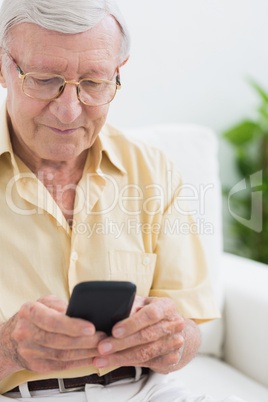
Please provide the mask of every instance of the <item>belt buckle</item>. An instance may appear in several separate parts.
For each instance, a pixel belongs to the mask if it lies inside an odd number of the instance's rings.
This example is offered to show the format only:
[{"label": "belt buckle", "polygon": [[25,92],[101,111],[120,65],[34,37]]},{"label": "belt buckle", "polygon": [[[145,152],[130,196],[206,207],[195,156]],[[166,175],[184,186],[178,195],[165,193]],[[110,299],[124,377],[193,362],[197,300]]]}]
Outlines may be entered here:
[{"label": "belt buckle", "polygon": [[66,388],[64,382],[64,380],[62,379],[58,379],[58,381],[59,389],[60,393],[66,393],[70,392],[81,391],[85,389],[85,386],[84,385],[82,386]]}]

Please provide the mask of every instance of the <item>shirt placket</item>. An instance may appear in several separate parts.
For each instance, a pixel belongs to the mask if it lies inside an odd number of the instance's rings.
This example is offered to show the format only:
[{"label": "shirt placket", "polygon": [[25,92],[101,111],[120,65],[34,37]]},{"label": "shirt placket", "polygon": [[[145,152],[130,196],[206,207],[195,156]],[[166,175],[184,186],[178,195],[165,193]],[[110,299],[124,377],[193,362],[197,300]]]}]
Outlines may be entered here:
[{"label": "shirt placket", "polygon": [[[81,198],[78,204],[81,206],[76,211],[73,218],[73,228],[80,226],[87,225],[88,216],[101,196],[106,186],[106,181],[100,169],[95,173],[85,173],[78,185],[76,196]],[[86,241],[84,237],[79,235],[74,229],[71,236],[71,241],[70,260],[68,273],[69,289],[71,295],[73,287],[80,281],[79,276],[79,261],[82,251],[86,249],[86,245],[83,243]],[[80,201],[82,197],[83,202]]]}]

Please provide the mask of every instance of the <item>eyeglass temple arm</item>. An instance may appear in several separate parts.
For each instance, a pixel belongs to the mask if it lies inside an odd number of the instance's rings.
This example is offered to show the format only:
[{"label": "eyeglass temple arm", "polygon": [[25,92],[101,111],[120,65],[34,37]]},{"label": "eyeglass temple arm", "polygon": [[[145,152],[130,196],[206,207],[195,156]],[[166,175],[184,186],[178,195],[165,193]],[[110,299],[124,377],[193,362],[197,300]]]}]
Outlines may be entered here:
[{"label": "eyeglass temple arm", "polygon": [[21,76],[24,76],[24,72],[23,71],[20,67],[20,66],[15,63],[17,71],[18,71]]},{"label": "eyeglass temple arm", "polygon": [[116,82],[117,88],[120,89],[121,88],[121,84],[120,75],[119,69],[117,69]]},{"label": "eyeglass temple arm", "polygon": [[16,68],[20,75],[24,75],[24,73],[22,69],[20,67],[16,62],[12,56],[7,49],[4,48],[5,53],[6,53],[13,63],[15,64]]}]

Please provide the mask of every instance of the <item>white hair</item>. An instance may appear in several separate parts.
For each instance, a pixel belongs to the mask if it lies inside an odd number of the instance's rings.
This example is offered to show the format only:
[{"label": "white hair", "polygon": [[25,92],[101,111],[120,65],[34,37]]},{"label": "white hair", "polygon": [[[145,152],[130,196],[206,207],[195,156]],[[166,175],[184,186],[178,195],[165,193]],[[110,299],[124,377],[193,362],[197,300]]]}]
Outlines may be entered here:
[{"label": "white hair", "polygon": [[105,16],[112,15],[119,25],[122,33],[122,41],[121,50],[119,58],[119,63],[123,62],[129,55],[130,41],[130,35],[124,19],[119,9],[114,0],[22,0],[3,0],[0,12],[0,46],[3,46],[7,38],[8,31],[14,26],[24,22],[33,23],[38,25],[46,29],[67,34],[72,34],[84,32],[98,24]]}]

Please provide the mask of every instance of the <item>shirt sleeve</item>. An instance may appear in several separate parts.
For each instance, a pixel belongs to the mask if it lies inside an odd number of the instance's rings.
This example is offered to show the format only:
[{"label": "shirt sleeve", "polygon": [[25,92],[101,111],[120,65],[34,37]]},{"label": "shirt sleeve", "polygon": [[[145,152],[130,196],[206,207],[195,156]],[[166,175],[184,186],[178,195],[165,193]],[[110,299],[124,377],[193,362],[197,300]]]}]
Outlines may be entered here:
[{"label": "shirt sleeve", "polygon": [[157,254],[157,258],[153,282],[149,296],[168,297],[174,300],[178,312],[182,317],[193,319],[200,323],[214,319],[220,318],[220,313],[216,304],[204,253],[197,231],[197,226],[187,210],[187,206],[181,195],[182,182],[179,173],[175,170],[173,173],[173,192],[163,214],[161,228],[156,244],[154,252]]}]

